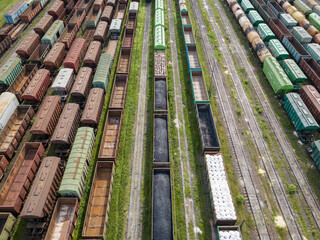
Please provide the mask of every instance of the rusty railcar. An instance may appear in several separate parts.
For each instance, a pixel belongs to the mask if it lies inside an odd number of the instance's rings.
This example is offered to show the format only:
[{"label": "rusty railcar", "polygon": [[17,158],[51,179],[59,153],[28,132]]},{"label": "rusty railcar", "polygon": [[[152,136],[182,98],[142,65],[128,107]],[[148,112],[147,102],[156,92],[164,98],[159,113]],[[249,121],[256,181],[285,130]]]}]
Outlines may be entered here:
[{"label": "rusty railcar", "polygon": [[30,33],[24,40],[21,45],[17,48],[16,52],[20,57],[24,59],[28,59],[36,48],[40,43],[40,38],[38,34],[36,33]]},{"label": "rusty railcar", "polygon": [[28,23],[32,22],[32,21],[41,10],[42,8],[40,3],[38,2],[32,2],[28,7],[19,17],[23,23],[24,22]]},{"label": "rusty railcar", "polygon": [[50,50],[50,45],[48,44],[39,44],[32,54],[31,55],[27,61],[33,64],[37,64],[37,65],[41,66],[44,59]]},{"label": "rusty railcar", "polygon": [[97,127],[99,123],[103,105],[104,101],[104,90],[100,88],[92,88],[90,91],[82,116],[81,121],[81,125],[86,126]]},{"label": "rusty railcar", "polygon": [[320,95],[319,93],[314,86],[310,85],[306,85],[301,88],[300,94],[301,98],[306,105],[309,110],[315,119],[319,124],[320,120]]},{"label": "rusty railcar", "polygon": [[113,86],[112,93],[109,104],[109,109],[124,109],[126,97],[128,82],[128,76],[124,74],[117,74],[115,78],[115,81]]},{"label": "rusty railcar", "polygon": [[24,145],[16,160],[16,161],[8,176],[0,193],[0,211],[9,212],[18,215],[23,204],[23,202],[29,190],[29,188],[33,180],[35,174],[39,166],[41,158],[44,152],[44,148],[42,144],[37,142],[28,142],[24,144]]},{"label": "rusty railcar", "polygon": [[86,100],[89,93],[92,82],[93,75],[92,74],[92,69],[88,67],[81,67],[75,81],[72,87],[70,94],[73,97],[71,98],[77,102],[83,102]]},{"label": "rusty railcar", "polygon": [[51,136],[54,130],[59,118],[61,110],[61,98],[58,96],[49,96],[45,98],[43,103],[40,108],[35,120],[30,130],[30,133],[34,135]]},{"label": "rusty railcar", "polygon": [[114,11],[114,6],[108,5],[104,8],[104,12],[103,10],[101,17],[101,21],[105,21],[109,23],[107,24],[110,24],[113,17]]},{"label": "rusty railcar", "polygon": [[52,48],[48,54],[45,58],[43,63],[46,68],[50,70],[55,70],[59,68],[65,56],[66,52],[65,48],[65,44],[60,42],[58,42],[54,44]]},{"label": "rusty railcar", "polygon": [[53,23],[53,16],[50,15],[46,13],[35,26],[34,29],[35,32],[41,36],[43,36],[47,31]]},{"label": "rusty railcar", "polygon": [[98,64],[101,55],[102,49],[101,45],[102,46],[101,42],[97,41],[92,41],[89,46],[87,50],[86,54],[83,61],[85,66],[92,67],[90,68],[95,68]]},{"label": "rusty railcar", "polygon": [[134,37],[135,29],[130,29],[126,28],[125,31],[124,38],[122,44],[122,48],[131,48],[133,47]]},{"label": "rusty railcar", "polygon": [[1,180],[6,169],[9,164],[9,162],[4,155],[0,155],[0,178]]},{"label": "rusty railcar", "polygon": [[13,155],[15,150],[20,142],[25,132],[28,127],[31,120],[34,114],[34,112],[33,108],[29,105],[19,105],[5,126],[0,133],[0,155],[4,155],[7,159],[11,159]]},{"label": "rusty railcar", "polygon": [[47,12],[50,15],[57,19],[62,14],[64,10],[64,3],[62,1],[58,0],[53,3],[53,4]]},{"label": "rusty railcar", "polygon": [[106,39],[107,39],[108,29],[108,22],[104,21],[100,21],[97,26],[95,31],[93,37],[95,41],[100,41],[101,43],[105,43]]},{"label": "rusty railcar", "polygon": [[72,68],[77,73],[80,67],[86,51],[86,47],[87,47],[85,39],[81,38],[76,38],[78,39],[75,39],[63,63],[65,68]]},{"label": "rusty railcar", "polygon": [[122,48],[121,50],[119,59],[117,69],[117,73],[120,74],[129,74],[131,62],[131,48]]},{"label": "rusty railcar", "polygon": [[54,207],[54,203],[56,199],[56,193],[59,187],[63,173],[62,172],[61,159],[57,157],[45,157],[42,161],[40,167],[30,191],[30,192],[25,202],[21,212],[20,217],[27,220],[27,224],[26,228],[25,237],[29,239],[41,239],[41,236],[43,233],[47,224],[46,218],[50,216],[52,212]]}]

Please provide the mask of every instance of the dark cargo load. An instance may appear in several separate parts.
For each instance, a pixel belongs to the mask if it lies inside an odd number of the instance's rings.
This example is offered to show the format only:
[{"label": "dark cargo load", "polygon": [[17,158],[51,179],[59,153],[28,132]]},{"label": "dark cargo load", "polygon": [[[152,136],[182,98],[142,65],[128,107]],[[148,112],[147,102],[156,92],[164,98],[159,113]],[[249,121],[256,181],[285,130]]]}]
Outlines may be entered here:
[{"label": "dark cargo load", "polygon": [[168,119],[167,115],[155,115],[154,118],[154,135],[153,139],[154,143],[153,144],[154,148],[153,155],[153,162],[158,163],[158,162],[162,162],[169,163],[169,149],[168,128]]},{"label": "dark cargo load", "polygon": [[168,99],[167,92],[167,85],[166,78],[155,78],[154,83],[154,111],[167,111],[167,103]]},{"label": "dark cargo load", "polygon": [[301,58],[299,65],[306,75],[313,83],[319,92],[320,90],[320,65],[312,58]]}]

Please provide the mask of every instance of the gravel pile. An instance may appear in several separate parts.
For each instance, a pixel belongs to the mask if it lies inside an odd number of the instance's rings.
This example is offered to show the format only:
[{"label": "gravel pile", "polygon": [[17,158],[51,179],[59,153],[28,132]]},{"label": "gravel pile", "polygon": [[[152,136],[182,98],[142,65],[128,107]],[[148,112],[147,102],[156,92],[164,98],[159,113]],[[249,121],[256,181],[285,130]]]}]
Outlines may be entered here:
[{"label": "gravel pile", "polygon": [[155,51],[154,54],[154,68],[155,76],[166,76],[166,62],[165,51]]}]

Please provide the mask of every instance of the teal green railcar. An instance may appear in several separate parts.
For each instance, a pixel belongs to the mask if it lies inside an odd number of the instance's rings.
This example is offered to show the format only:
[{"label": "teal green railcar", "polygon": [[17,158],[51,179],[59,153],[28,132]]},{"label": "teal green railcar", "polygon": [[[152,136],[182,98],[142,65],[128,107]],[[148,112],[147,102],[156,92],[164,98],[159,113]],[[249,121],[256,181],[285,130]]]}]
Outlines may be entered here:
[{"label": "teal green railcar", "polygon": [[106,92],[107,90],[109,79],[110,76],[113,63],[113,56],[109,53],[102,53],[98,65],[96,69],[96,72],[94,76],[93,83],[93,87],[102,88]]},{"label": "teal green railcar", "polygon": [[308,17],[308,19],[317,29],[318,30],[320,31],[320,17],[319,15],[315,13],[311,13]]},{"label": "teal green railcar", "polygon": [[282,44],[278,39],[273,39],[269,41],[269,48],[272,54],[277,60],[281,60],[286,59],[289,57],[289,54]]},{"label": "teal green railcar", "polygon": [[264,42],[268,42],[272,39],[276,38],[275,34],[272,31],[267,24],[263,23],[262,23],[258,25],[257,31],[261,38]]},{"label": "teal green railcar", "polygon": [[164,11],[161,9],[156,9],[155,12],[155,27],[158,26],[163,26],[164,28]]},{"label": "teal green railcar", "polygon": [[64,24],[62,20],[56,20],[51,26],[42,38],[41,41],[44,44],[48,44],[52,47],[57,40],[61,35],[64,29]]},{"label": "teal green railcar", "polygon": [[163,10],[164,9],[164,5],[163,0],[155,0],[155,9],[162,9]]},{"label": "teal green railcar", "polygon": [[157,26],[155,27],[155,31],[154,48],[156,50],[165,50],[166,45],[165,42],[165,31],[163,26]]},{"label": "teal green railcar", "polygon": [[242,0],[240,6],[241,6],[243,11],[246,13],[248,13],[250,11],[255,9],[254,7],[249,0]]},{"label": "teal green railcar", "polygon": [[314,141],[312,145],[312,153],[311,155],[314,162],[318,170],[320,171],[320,140],[316,140],[318,141]]},{"label": "teal green railcar", "polygon": [[256,27],[260,24],[264,22],[264,21],[260,15],[256,10],[252,10],[248,13],[248,17],[253,26]]},{"label": "teal green railcar", "polygon": [[280,64],[287,75],[292,83],[294,84],[303,82],[307,80],[307,78],[306,76],[298,65],[293,59],[286,59],[282,61],[280,61]]},{"label": "teal green railcar", "polygon": [[22,63],[20,58],[18,57],[11,57],[13,58],[9,58],[0,68],[0,85],[10,86],[18,75],[22,69]]},{"label": "teal green railcar", "polygon": [[9,239],[11,235],[11,232],[13,228],[14,224],[16,220],[16,219],[11,213],[7,213],[3,212],[5,213],[0,213],[1,228],[0,237],[1,240]]}]

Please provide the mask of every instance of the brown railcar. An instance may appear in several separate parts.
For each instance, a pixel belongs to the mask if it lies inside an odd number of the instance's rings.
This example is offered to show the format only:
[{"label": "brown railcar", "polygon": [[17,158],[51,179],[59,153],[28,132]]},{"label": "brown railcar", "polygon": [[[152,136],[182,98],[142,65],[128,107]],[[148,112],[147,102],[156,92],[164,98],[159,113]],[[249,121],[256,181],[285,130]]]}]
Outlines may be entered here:
[{"label": "brown railcar", "polygon": [[1,180],[6,169],[9,164],[9,163],[5,156],[4,155],[0,155],[0,178]]},{"label": "brown railcar", "polygon": [[122,110],[109,110],[107,114],[107,116],[105,124],[99,152],[98,159],[102,161],[113,161],[116,163],[118,151],[120,136],[122,123],[123,113],[122,115]]},{"label": "brown railcar", "polygon": [[28,101],[26,102],[35,103],[40,103],[45,95],[51,80],[50,77],[50,72],[46,69],[42,69],[38,70],[28,86],[22,95],[22,99]]},{"label": "brown railcar", "polygon": [[80,102],[84,101],[86,100],[90,90],[90,88],[92,81],[92,69],[88,67],[81,67],[72,88],[70,93],[73,99],[74,100]]},{"label": "brown railcar", "polygon": [[73,103],[69,103],[65,105],[65,106],[60,117],[57,125],[51,139],[51,143],[54,145],[60,146],[64,148],[69,148],[73,142],[74,139],[76,134],[80,118],[80,108],[78,104]]},{"label": "brown railcar", "polygon": [[12,93],[15,94],[20,103],[21,102],[23,101],[22,96],[23,92],[24,92],[34,76],[38,70],[38,69],[37,65],[33,64],[26,64],[21,71],[14,81],[7,90],[7,91]]},{"label": "brown railcar", "polygon": [[112,93],[109,105],[109,109],[124,109],[126,97],[128,81],[128,76],[124,74],[117,74],[115,77],[115,81],[113,87]]},{"label": "brown railcar", "polygon": [[310,85],[306,85],[302,87],[300,93],[301,98],[304,102],[311,113],[317,122],[320,122],[320,95],[319,93],[314,86]]},{"label": "brown railcar", "polygon": [[53,4],[47,12],[50,15],[56,18],[57,18],[63,13],[64,9],[64,3],[62,1],[58,0],[53,3]]},{"label": "brown railcar", "polygon": [[36,33],[30,33],[24,40],[21,45],[17,48],[16,52],[21,58],[28,59],[36,48],[40,43],[40,38],[38,34]]},{"label": "brown railcar", "polygon": [[131,48],[133,47],[134,35],[135,29],[130,29],[126,28],[124,36],[124,39],[122,44],[122,48]]},{"label": "brown railcar", "polygon": [[0,35],[0,55],[5,51],[8,49],[12,42],[12,38],[8,35]]},{"label": "brown railcar", "polygon": [[108,30],[108,22],[104,21],[100,21],[97,26],[93,36],[94,40],[99,41],[102,43],[104,43],[106,41]]},{"label": "brown railcar", "polygon": [[97,10],[101,9],[102,12],[105,6],[105,1],[103,0],[95,0],[93,4],[93,9],[99,9]]},{"label": "brown railcar", "polygon": [[5,23],[0,29],[0,36],[5,35],[7,35],[14,26],[14,24],[10,23]]},{"label": "brown railcar", "polygon": [[72,234],[74,230],[78,215],[79,203],[77,198],[59,198],[56,203],[54,211],[49,225],[45,239],[46,240],[62,239],[67,240],[72,240]]},{"label": "brown railcar", "polygon": [[31,55],[28,60],[30,63],[39,64],[37,65],[41,66],[44,59],[49,52],[50,48],[50,45],[48,44],[39,44],[32,54]]},{"label": "brown railcar", "polygon": [[83,21],[86,15],[86,12],[84,11],[81,12],[77,11],[78,12],[74,12],[72,16],[68,22],[68,26],[72,27],[76,26],[78,30],[80,28],[81,24]]},{"label": "brown railcar", "polygon": [[63,31],[61,36],[58,40],[58,42],[65,44],[65,48],[67,49],[69,48],[77,33],[78,29],[79,28],[75,25],[71,25],[73,26],[68,25]]},{"label": "brown railcar", "polygon": [[38,2],[32,2],[28,7],[19,17],[23,23],[24,22],[28,23],[32,22],[32,21],[41,10],[42,8],[40,3]]},{"label": "brown railcar", "polygon": [[65,44],[61,42],[56,42],[58,43],[55,43],[49,53],[45,58],[43,63],[46,68],[50,70],[58,69],[60,66],[61,65],[66,53],[65,48]]},{"label": "brown railcar", "polygon": [[122,47],[120,54],[119,60],[117,68],[117,73],[120,74],[129,74],[130,67],[131,61],[131,49],[123,48]]},{"label": "brown railcar", "polygon": [[312,82],[315,87],[316,87],[319,92],[320,90],[320,65],[312,58],[301,58],[299,65],[306,75]]},{"label": "brown railcar", "polygon": [[58,96],[49,96],[44,99],[44,101],[39,110],[37,117],[30,130],[30,133],[34,135],[44,135],[51,136],[53,132],[60,115],[61,109],[61,98]]},{"label": "brown railcar", "polygon": [[107,6],[110,6],[115,7],[116,6],[117,0],[107,0]]},{"label": "brown railcar", "polygon": [[33,30],[41,36],[43,36],[47,31],[53,23],[53,16],[50,15],[46,13],[35,26]]},{"label": "brown railcar", "polygon": [[110,24],[113,17],[114,11],[114,6],[110,5],[108,5],[104,8],[104,12],[103,10],[101,17],[101,21],[105,21],[109,23],[107,24]]},{"label": "brown railcar", "polygon": [[22,138],[34,114],[34,112],[33,108],[29,105],[19,105],[5,126],[0,133],[0,155],[4,155],[7,159],[11,159],[14,153],[14,152]]},{"label": "brown railcar", "polygon": [[92,88],[90,91],[84,110],[82,115],[81,122],[82,125],[85,126],[97,127],[99,123],[100,118],[103,105],[104,101],[104,90],[100,88]]},{"label": "brown railcar", "polygon": [[32,181],[40,163],[40,160],[44,152],[44,148],[42,144],[37,142],[27,142],[23,147],[17,158],[15,163],[8,176],[0,193],[0,211],[9,212],[18,215],[23,204],[23,202],[27,194]]},{"label": "brown railcar", "polygon": [[37,239],[42,235],[46,225],[46,218],[51,215],[54,207],[54,203],[56,199],[56,194],[60,184],[62,176],[61,159],[57,157],[50,156],[43,159],[29,194],[25,202],[21,212],[20,217],[27,220],[27,225],[25,235],[26,239]]},{"label": "brown railcar", "polygon": [[87,15],[87,12],[88,14],[90,8],[93,3],[93,0],[84,0],[80,1],[80,0],[78,1],[79,5],[77,9],[78,13],[79,12],[85,11]]},{"label": "brown railcar", "polygon": [[94,68],[97,66],[101,55],[102,50],[101,46],[103,45],[98,41],[92,41],[89,46],[87,50],[86,54],[83,61],[85,66],[92,67],[90,68]]},{"label": "brown railcar", "polygon": [[129,12],[129,16],[127,17],[126,24],[126,29],[135,29],[136,27],[137,18],[136,14],[132,15],[131,16]]},{"label": "brown railcar", "polygon": [[73,43],[63,63],[65,68],[72,68],[77,73],[80,67],[86,51],[86,43],[85,39],[81,38],[77,38]]}]

